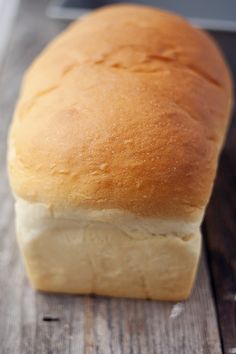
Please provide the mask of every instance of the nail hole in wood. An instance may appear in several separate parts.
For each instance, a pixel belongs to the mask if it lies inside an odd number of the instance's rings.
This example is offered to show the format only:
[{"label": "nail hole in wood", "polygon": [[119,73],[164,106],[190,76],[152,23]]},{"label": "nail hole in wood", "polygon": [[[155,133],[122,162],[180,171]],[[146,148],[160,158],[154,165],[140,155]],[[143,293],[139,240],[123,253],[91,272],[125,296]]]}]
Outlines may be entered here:
[{"label": "nail hole in wood", "polygon": [[48,316],[43,316],[42,320],[46,322],[56,322],[60,321],[60,318],[56,317]]}]

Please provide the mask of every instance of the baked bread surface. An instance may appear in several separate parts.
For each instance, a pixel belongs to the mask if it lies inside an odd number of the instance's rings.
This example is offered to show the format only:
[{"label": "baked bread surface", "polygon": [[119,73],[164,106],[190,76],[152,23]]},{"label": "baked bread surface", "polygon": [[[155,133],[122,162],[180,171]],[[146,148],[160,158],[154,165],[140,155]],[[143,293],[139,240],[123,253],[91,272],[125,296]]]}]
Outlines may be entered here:
[{"label": "baked bread surface", "polygon": [[170,13],[147,7],[134,5],[116,5],[98,10],[72,25],[49,45],[33,63],[26,73],[9,136],[8,166],[11,185],[16,199],[16,214],[17,236],[29,277],[34,287],[46,291],[133,297],[166,300],[182,300],[189,296],[195,276],[201,248],[200,225],[212,188],[220,152],[228,123],[232,100],[232,85],[229,71],[220,50],[207,34],[190,26],[184,19]]},{"label": "baked bread surface", "polygon": [[33,202],[44,202],[60,207],[84,207],[100,209],[124,209],[139,215],[166,217],[198,218],[205,207],[210,195],[216,170],[218,156],[227,125],[231,102],[231,83],[228,70],[221,54],[215,44],[205,33],[193,28],[178,16],[143,6],[119,5],[99,10],[72,25],[46,48],[29,69],[25,77],[11,132],[11,143],[12,155],[9,161],[11,182],[16,195]]},{"label": "baked bread surface", "polygon": [[189,296],[195,278],[201,245],[200,229],[193,224],[153,218],[140,217],[117,210],[96,210],[80,209],[68,211],[53,210],[44,204],[31,203],[18,199],[16,203],[16,227],[18,240],[28,275],[34,287],[44,291],[80,294],[93,294],[137,298],[143,298],[174,301],[181,300]]}]

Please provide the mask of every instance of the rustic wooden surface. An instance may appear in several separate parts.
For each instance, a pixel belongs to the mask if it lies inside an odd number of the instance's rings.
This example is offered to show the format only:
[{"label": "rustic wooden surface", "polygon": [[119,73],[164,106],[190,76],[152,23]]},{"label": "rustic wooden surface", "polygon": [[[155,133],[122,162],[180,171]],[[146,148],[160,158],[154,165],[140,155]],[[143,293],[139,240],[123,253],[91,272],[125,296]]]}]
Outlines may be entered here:
[{"label": "rustic wooden surface", "polygon": [[36,354],[46,353],[71,354],[86,353],[117,354],[121,353],[128,354],[215,354],[222,353],[219,333],[214,303],[205,258],[202,259],[196,285],[189,301],[179,304],[132,300],[73,296],[63,296],[47,295],[34,292],[29,285],[23,269],[15,239],[13,201],[10,195],[5,168],[6,140],[8,128],[18,91],[23,71],[46,43],[67,25],[62,22],[57,22],[47,19],[44,14],[45,10],[45,2],[34,0],[22,0],[0,70],[0,215],[0,354]]},{"label": "rustic wooden surface", "polygon": [[224,150],[221,157],[220,166],[214,190],[209,207],[207,212],[206,219],[207,244],[209,252],[209,260],[212,270],[214,289],[216,296],[220,327],[222,335],[222,340],[224,353],[236,353],[236,110],[234,109],[233,119]]},{"label": "rustic wooden surface", "polygon": [[[224,353],[236,353],[236,256],[236,161],[236,107],[234,104],[232,121],[221,158],[218,172],[212,197],[205,218],[206,243],[208,251],[208,256],[212,277],[213,288],[215,294],[218,313],[218,319]],[[236,33],[216,32],[211,32],[221,47],[230,65],[235,83],[236,81]]]}]

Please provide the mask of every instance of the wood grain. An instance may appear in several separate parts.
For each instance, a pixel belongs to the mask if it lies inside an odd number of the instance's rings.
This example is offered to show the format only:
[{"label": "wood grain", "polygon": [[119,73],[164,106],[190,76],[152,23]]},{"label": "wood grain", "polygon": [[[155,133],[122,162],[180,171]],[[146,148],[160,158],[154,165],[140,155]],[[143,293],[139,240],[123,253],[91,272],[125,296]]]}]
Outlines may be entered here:
[{"label": "wood grain", "polygon": [[43,1],[22,0],[20,8],[5,58],[4,64],[0,68],[0,110],[1,114],[0,123],[0,354],[32,354],[36,353],[61,354],[95,353],[102,354],[214,354],[221,353],[221,349],[217,322],[205,259],[202,258],[196,286],[190,300],[182,304],[181,310],[177,317],[173,316],[173,308],[174,304],[139,300],[116,299],[75,296],[63,296],[47,295],[34,292],[29,285],[23,269],[15,239],[13,203],[9,190],[5,168],[6,140],[7,132],[23,71],[47,42],[65,27],[65,23],[51,21],[44,16],[45,5]]},{"label": "wood grain", "polygon": [[212,270],[214,286],[217,302],[223,346],[225,353],[236,353],[236,213],[236,121],[236,109],[234,112],[232,123],[224,150],[221,157],[220,166],[211,202],[208,208],[206,219],[207,239],[207,243],[209,250],[209,258]]}]

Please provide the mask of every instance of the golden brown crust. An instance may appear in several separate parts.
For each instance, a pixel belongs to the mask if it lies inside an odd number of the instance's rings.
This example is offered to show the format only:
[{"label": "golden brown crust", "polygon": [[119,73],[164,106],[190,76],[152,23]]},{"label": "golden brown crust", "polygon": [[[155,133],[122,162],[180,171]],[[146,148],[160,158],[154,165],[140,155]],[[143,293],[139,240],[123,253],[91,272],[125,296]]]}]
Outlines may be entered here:
[{"label": "golden brown crust", "polygon": [[205,33],[193,28],[180,17],[147,7],[126,5],[120,5],[97,10],[82,21],[74,24],[51,44],[33,64],[26,75],[11,132],[9,162],[9,169],[12,187],[16,194],[29,201],[51,204],[56,207],[86,207],[98,209],[125,209],[140,215],[165,217],[196,218],[201,215],[209,198],[216,170],[219,151],[223,141],[231,107],[232,95],[230,75],[221,53],[214,43]]}]

